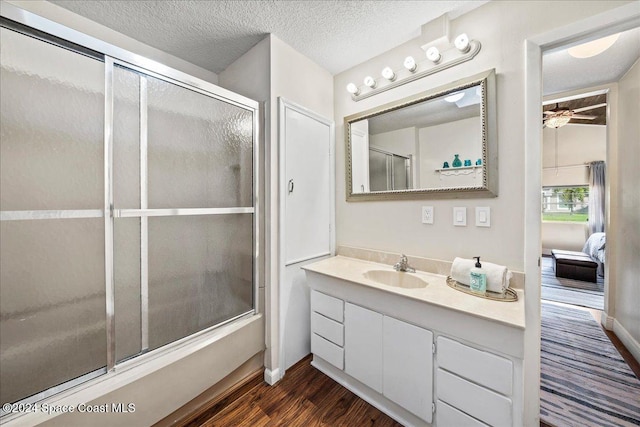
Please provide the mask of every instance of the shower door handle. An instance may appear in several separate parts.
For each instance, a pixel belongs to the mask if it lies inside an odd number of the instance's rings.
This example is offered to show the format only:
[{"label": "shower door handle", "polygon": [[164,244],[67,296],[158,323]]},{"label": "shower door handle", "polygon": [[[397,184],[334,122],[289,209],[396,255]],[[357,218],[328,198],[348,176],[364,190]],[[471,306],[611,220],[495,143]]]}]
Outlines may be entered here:
[{"label": "shower door handle", "polygon": [[294,180],[292,179],[290,179],[288,183],[288,194],[291,194],[293,192],[294,188]]}]

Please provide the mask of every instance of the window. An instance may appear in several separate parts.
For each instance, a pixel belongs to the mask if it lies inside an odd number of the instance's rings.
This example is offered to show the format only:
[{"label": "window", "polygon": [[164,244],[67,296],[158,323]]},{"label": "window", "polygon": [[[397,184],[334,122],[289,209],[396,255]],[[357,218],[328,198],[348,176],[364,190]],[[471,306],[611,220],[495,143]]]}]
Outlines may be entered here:
[{"label": "window", "polygon": [[542,192],[542,221],[585,222],[588,220],[588,210],[589,188],[586,186],[558,186],[554,187],[543,187]]}]

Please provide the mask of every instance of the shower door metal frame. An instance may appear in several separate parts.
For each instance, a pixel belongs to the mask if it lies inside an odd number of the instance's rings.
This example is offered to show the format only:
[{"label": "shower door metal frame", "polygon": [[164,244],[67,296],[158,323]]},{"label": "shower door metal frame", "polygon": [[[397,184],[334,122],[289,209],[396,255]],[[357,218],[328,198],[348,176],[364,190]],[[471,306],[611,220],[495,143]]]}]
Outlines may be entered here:
[{"label": "shower door metal frame", "polygon": [[[258,277],[261,255],[259,251],[260,232],[259,225],[259,197],[260,175],[258,142],[259,132],[259,103],[255,101],[178,70],[50,20],[6,2],[0,2],[0,16],[27,28],[24,34],[49,42],[48,36],[59,39],[60,43],[52,42],[60,47],[86,55],[82,48],[104,55],[105,69],[104,154],[104,210],[54,210],[32,211],[4,211],[0,213],[0,220],[5,221],[31,219],[74,218],[105,218],[105,254],[107,359],[106,372],[103,368],[43,391],[21,401],[26,403],[38,401],[93,379],[102,381],[107,377],[115,374],[118,366],[124,365],[127,369],[182,346],[195,338],[236,320],[258,313],[259,282]],[[115,295],[113,237],[114,218],[137,217],[146,219],[151,216],[210,215],[237,214],[248,213],[253,214],[253,265],[252,310],[167,344],[148,353],[144,353],[116,365],[115,346],[115,322],[114,301]],[[113,73],[114,65],[125,67],[252,112],[253,135],[252,158],[253,164],[252,207],[235,208],[149,209],[142,205],[140,210],[130,209],[115,210],[113,204]],[[3,422],[15,418],[12,413],[2,417]],[[146,150],[146,135],[143,147],[141,138],[141,150]],[[81,49],[75,50],[66,42],[76,45]],[[146,175],[146,162],[140,171]]]}]

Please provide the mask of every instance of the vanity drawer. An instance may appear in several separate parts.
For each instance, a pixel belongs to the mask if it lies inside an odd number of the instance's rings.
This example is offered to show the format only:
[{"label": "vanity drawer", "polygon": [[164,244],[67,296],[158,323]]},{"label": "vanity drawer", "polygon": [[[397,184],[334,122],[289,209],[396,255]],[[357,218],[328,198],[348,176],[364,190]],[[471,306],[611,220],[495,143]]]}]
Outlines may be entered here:
[{"label": "vanity drawer", "polygon": [[311,349],[312,353],[318,356],[342,371],[344,367],[344,352],[343,348],[336,345],[314,333],[311,333]]},{"label": "vanity drawer", "polygon": [[437,425],[447,427],[447,426],[466,427],[487,427],[487,424],[481,422],[439,400],[437,402],[436,415]]},{"label": "vanity drawer", "polygon": [[469,380],[495,391],[508,396],[512,395],[513,371],[513,365],[512,361],[488,352],[482,351],[468,346],[442,336],[437,337],[437,352],[438,366]]},{"label": "vanity drawer", "polygon": [[[441,369],[437,369],[437,379],[436,394],[439,399],[459,410],[492,426],[512,426],[512,415],[511,400],[501,395],[459,377]],[[477,369],[481,369],[481,365],[477,365]]]},{"label": "vanity drawer", "polygon": [[316,312],[311,312],[311,331],[341,347],[344,345],[344,330],[343,324],[330,319]]},{"label": "vanity drawer", "polygon": [[311,292],[311,310],[323,315],[338,322],[343,323],[344,319],[344,304],[342,300],[313,290]]}]

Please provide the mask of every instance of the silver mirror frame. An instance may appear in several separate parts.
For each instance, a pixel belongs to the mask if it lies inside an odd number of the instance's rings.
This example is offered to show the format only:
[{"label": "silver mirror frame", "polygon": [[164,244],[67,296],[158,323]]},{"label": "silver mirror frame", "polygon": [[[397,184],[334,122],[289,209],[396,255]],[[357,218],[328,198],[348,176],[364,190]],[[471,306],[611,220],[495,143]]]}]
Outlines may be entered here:
[{"label": "silver mirror frame", "polygon": [[[396,101],[362,112],[351,115],[344,118],[346,156],[346,180],[346,202],[393,200],[440,199],[453,198],[487,198],[498,197],[498,149],[496,105],[496,83],[495,68],[485,72],[466,78]],[[391,111],[396,110],[471,87],[479,84],[482,89],[481,120],[482,126],[482,185],[470,187],[456,187],[398,190],[361,193],[352,193],[352,172],[351,123],[376,116]]]}]

